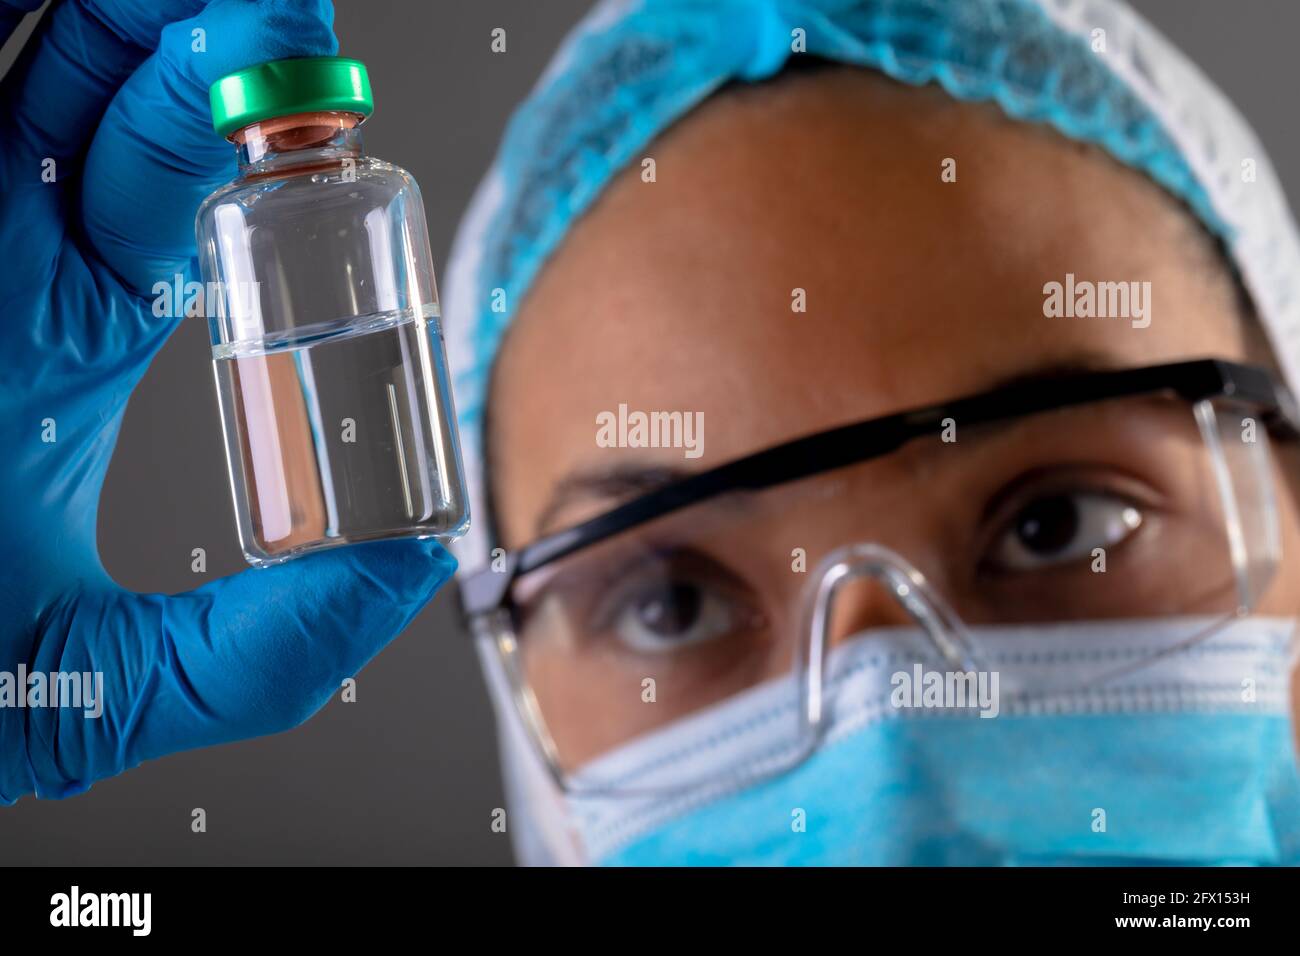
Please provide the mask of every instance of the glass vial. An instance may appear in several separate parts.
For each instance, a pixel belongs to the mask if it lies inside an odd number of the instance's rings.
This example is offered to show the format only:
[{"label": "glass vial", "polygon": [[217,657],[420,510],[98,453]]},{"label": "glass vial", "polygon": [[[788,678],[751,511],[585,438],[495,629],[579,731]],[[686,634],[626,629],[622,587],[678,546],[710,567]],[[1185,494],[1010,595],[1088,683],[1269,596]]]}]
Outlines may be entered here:
[{"label": "glass vial", "polygon": [[206,199],[197,216],[196,233],[221,414],[240,541],[248,563],[259,567],[323,548],[383,538],[436,536],[445,540],[465,533],[469,515],[426,225],[418,185],[406,171],[363,153],[359,124],[373,110],[365,65],[336,56],[273,61],[225,77],[211,87],[214,127],[238,148],[238,176]]}]

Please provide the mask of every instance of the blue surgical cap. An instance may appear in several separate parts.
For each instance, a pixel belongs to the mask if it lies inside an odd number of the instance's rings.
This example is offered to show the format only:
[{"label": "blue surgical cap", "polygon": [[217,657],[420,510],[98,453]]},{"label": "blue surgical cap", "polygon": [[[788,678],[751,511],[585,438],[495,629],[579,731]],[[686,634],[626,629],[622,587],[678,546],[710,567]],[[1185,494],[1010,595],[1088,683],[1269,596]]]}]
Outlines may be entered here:
[{"label": "blue surgical cap", "polygon": [[[542,265],[615,175],[638,158],[651,140],[725,84],[770,79],[796,57],[810,56],[879,71],[908,84],[937,84],[960,100],[995,102],[1013,119],[1050,125],[1070,139],[1099,146],[1180,198],[1228,245],[1273,336],[1285,369],[1300,364],[1295,278],[1300,273],[1294,224],[1267,159],[1239,114],[1199,71],[1133,11],[1114,0],[605,0],[575,28],[507,127],[497,157],[460,228],[449,271],[445,323],[476,524],[458,548],[464,568],[478,566],[488,553],[482,461],[484,410],[490,371],[503,337]],[[1241,174],[1245,160],[1253,162],[1251,183]]]}]

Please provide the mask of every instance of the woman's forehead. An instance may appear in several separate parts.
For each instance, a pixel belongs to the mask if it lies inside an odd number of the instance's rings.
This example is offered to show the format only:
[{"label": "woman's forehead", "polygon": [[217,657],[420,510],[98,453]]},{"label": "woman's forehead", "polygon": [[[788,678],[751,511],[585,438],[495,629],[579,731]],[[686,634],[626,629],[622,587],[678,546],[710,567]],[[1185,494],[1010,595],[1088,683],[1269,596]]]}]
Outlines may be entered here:
[{"label": "woman's forehead", "polygon": [[[908,88],[868,74],[836,69],[730,95],[708,104],[646,150],[646,162],[627,171],[576,226],[535,282],[497,360],[490,437],[502,531],[511,545],[528,536],[550,490],[575,468],[615,459],[700,470],[795,435],[984,388],[996,380],[1079,359],[1121,366],[1203,354],[1241,354],[1230,274],[1187,252],[1200,239],[1194,219],[1156,186],[1096,150],[1078,146],[1047,130],[1007,121],[994,108],[957,103],[932,90]],[[676,413],[703,424],[703,451],[688,459],[681,448],[628,448],[633,413]],[[1089,282],[1107,307],[1124,315],[1086,315],[1074,306]],[[601,420],[616,423],[614,448],[597,441]]]}]

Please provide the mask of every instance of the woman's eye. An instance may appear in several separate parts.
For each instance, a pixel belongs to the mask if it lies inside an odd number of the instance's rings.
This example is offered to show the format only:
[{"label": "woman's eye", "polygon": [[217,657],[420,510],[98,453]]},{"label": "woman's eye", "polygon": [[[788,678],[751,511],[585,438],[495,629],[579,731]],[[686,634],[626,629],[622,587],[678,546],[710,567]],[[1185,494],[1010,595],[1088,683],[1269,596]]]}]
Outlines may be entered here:
[{"label": "woman's eye", "polygon": [[1016,513],[994,543],[990,561],[997,569],[1016,571],[1035,570],[1091,557],[1094,549],[1111,547],[1129,537],[1142,523],[1142,513],[1129,502],[1108,494],[1089,492],[1063,492],[1036,498]]},{"label": "woman's eye", "polygon": [[726,635],[738,626],[742,615],[725,594],[696,581],[666,578],[626,591],[606,614],[607,628],[626,647],[640,653],[666,653]]}]

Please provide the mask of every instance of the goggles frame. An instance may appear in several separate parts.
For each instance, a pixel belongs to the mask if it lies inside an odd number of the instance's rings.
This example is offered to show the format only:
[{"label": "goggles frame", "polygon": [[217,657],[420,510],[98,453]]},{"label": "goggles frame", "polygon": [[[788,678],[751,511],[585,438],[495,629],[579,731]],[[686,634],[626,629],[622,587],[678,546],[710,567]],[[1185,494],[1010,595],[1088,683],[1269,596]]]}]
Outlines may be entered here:
[{"label": "goggles frame", "polygon": [[1127,369],[1065,374],[1056,378],[1017,382],[988,391],[832,428],[761,450],[649,492],[600,515],[506,553],[502,569],[480,568],[458,583],[463,612],[469,619],[511,608],[510,589],[517,578],[586,547],[689,506],[736,490],[762,490],[886,455],[913,439],[940,433],[947,418],[967,427],[1110,399],[1170,391],[1191,404],[1215,398],[1229,398],[1256,406],[1266,429],[1276,437],[1300,437],[1300,411],[1290,391],[1265,368],[1217,359],[1203,359]]},{"label": "goggles frame", "polygon": [[[598,516],[506,554],[504,568],[476,570],[460,586],[461,603],[475,637],[486,639],[502,664],[518,715],[549,776],[564,793],[621,793],[601,787],[577,787],[563,766],[539,705],[519,667],[518,610],[511,597],[512,584],[519,577],[589,546],[684,508],[735,490],[762,490],[884,456],[914,439],[941,432],[948,418],[968,427],[1112,399],[1171,393],[1189,404],[1204,434],[1214,431],[1209,404],[1217,399],[1251,406],[1268,434],[1284,440],[1300,439],[1300,412],[1290,391],[1266,369],[1213,358],[1127,369],[1071,373],[1048,379],[1023,380],[985,392],[846,425],[773,446],[647,493]],[[836,553],[837,573],[822,577],[814,612],[825,612],[838,580],[860,572],[859,564],[903,594],[910,588],[933,603],[925,606],[944,623],[954,619],[942,599],[930,593],[923,578],[896,554],[873,546],[863,553]],[[753,772],[762,778],[805,760],[820,744],[825,641],[813,640],[802,689],[800,742],[775,766]],[[941,655],[959,663],[970,661],[960,626],[937,628]],[[1250,582],[1238,578],[1239,594],[1252,595]],[[928,616],[908,610],[919,624]],[[1220,475],[1221,493],[1232,493]],[[629,795],[654,796],[660,791],[653,790]],[[933,640],[937,629],[925,627]]]}]

